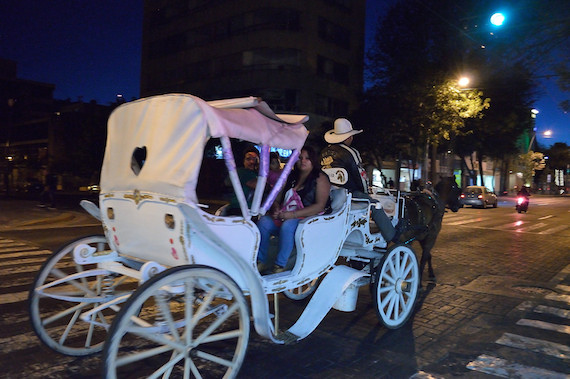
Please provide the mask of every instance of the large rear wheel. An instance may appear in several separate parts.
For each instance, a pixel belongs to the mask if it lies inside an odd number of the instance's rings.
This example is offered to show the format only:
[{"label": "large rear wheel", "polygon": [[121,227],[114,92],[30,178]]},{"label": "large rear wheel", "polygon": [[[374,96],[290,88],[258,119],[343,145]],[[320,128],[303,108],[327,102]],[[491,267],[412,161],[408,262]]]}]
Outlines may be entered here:
[{"label": "large rear wheel", "polygon": [[84,244],[95,248],[97,252],[108,250],[109,246],[104,235],[91,235],[74,240],[53,253],[42,266],[33,283],[29,293],[29,311],[32,328],[42,342],[52,349],[60,353],[73,356],[83,356],[101,351],[109,327],[116,312],[110,309],[98,312],[93,315],[93,323],[87,323],[79,318],[81,314],[98,306],[102,302],[89,300],[96,298],[103,299],[107,296],[113,296],[117,291],[119,285],[124,285],[122,278],[118,276],[97,275],[64,282],[39,291],[36,290],[42,286],[49,285],[62,278],[96,268],[95,264],[80,265],[74,262],[73,251],[78,244]]},{"label": "large rear wheel", "polygon": [[110,330],[104,351],[104,378],[130,377],[235,377],[243,362],[247,348],[250,330],[248,305],[241,290],[235,282],[221,271],[205,266],[179,266],[167,270],[145,282],[126,302],[117,316]]},{"label": "large rear wheel", "polygon": [[406,245],[393,245],[387,252],[379,264],[375,269],[372,295],[373,301],[378,317],[385,327],[392,329],[397,329],[407,322],[413,311],[418,292],[419,282],[419,271],[417,259],[412,249]]}]

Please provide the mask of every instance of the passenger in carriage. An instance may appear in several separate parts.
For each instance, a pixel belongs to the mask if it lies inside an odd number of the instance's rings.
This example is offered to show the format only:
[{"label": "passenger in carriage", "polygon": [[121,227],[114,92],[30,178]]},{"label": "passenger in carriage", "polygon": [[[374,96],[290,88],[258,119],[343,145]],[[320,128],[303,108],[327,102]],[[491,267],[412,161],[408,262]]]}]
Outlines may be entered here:
[{"label": "passenger in carriage", "polygon": [[[295,232],[300,219],[319,214],[327,214],[331,212],[330,183],[328,176],[321,171],[317,152],[308,145],[302,148],[297,162],[288,179],[286,184],[269,211],[267,215],[262,217],[258,222],[258,226],[261,236],[260,246],[258,254],[258,269],[262,274],[283,272],[295,243]],[[268,253],[271,235],[279,236],[278,253],[273,267],[268,261]],[[299,203],[293,207],[288,202],[289,198],[296,199]],[[288,200],[283,201],[284,197]]]},{"label": "passenger in carriage", "polygon": [[281,167],[281,163],[279,155],[277,152],[271,152],[270,155],[269,171],[267,175],[267,182],[269,189],[273,188],[280,176],[282,171]]},{"label": "passenger in carriage", "polygon": [[[246,199],[250,208],[257,182],[259,162],[259,152],[255,147],[251,146],[245,150],[244,154],[243,167],[237,168],[237,172]],[[228,206],[227,215],[241,215],[241,210],[237,197],[234,192]]]},{"label": "passenger in carriage", "polygon": [[[371,198],[369,194],[367,175],[362,165],[362,161],[358,150],[351,146],[353,141],[353,136],[362,132],[362,130],[353,130],[352,125],[346,118],[340,118],[334,121],[334,128],[325,133],[324,140],[330,144],[322,150],[320,160],[323,168],[344,168],[348,174],[348,178],[343,187],[353,194],[353,198],[367,199],[374,203],[378,201]],[[401,230],[396,230],[392,224],[390,219],[383,210],[372,207],[372,218],[379,228],[382,235],[387,242],[397,242],[401,234]]]}]

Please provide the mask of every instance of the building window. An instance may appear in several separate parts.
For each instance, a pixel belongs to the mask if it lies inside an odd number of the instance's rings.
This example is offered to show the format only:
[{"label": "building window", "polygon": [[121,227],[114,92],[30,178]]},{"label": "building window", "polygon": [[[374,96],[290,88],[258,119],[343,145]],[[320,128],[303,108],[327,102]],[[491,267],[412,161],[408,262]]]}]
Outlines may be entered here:
[{"label": "building window", "polygon": [[344,48],[349,49],[350,47],[350,31],[323,18],[319,18],[319,37],[324,41],[333,43]]},{"label": "building window", "polygon": [[318,56],[317,63],[317,75],[326,79],[335,81],[344,84],[349,84],[349,70],[348,66],[336,62],[330,59],[326,58],[322,56]]},{"label": "building window", "polygon": [[325,95],[320,94],[316,94],[315,99],[315,112],[320,115],[331,117],[337,117],[348,114],[348,102],[330,97]]},{"label": "building window", "polygon": [[293,89],[260,89],[252,91],[257,95],[261,97],[271,108],[275,112],[298,112],[298,91]]},{"label": "building window", "polygon": [[266,49],[262,49],[252,50],[243,52],[242,63],[244,68],[255,69],[283,69],[289,67],[296,67],[300,66],[300,51],[295,49],[264,48]]}]

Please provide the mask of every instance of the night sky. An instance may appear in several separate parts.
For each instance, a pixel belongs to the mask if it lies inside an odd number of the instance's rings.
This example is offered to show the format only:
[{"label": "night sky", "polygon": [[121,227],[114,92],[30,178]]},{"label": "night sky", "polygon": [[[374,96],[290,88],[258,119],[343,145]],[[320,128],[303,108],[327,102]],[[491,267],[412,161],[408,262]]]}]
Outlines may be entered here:
[{"label": "night sky", "polygon": [[[142,24],[142,0],[0,0],[0,57],[18,61],[18,78],[55,84],[54,98],[89,101],[94,100],[102,104],[112,103],[119,93],[127,100],[139,97],[139,91]],[[555,142],[564,142],[570,146],[570,114],[564,114],[556,105],[568,96],[560,92],[554,82],[545,80],[540,89],[544,93],[535,105],[540,112],[537,118],[537,138],[540,144],[549,145]],[[395,0],[367,0],[368,12],[366,24],[368,36],[374,29],[374,24],[387,3],[391,3]],[[545,140],[541,134],[546,130],[552,130],[553,137]]]}]

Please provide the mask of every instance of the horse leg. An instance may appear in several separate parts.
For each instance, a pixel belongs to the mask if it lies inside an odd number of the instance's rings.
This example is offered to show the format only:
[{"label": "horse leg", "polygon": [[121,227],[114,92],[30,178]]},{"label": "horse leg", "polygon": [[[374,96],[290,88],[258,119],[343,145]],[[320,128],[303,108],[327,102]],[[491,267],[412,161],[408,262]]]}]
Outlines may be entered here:
[{"label": "horse leg", "polygon": [[428,277],[430,281],[435,281],[436,279],[432,264],[431,250],[435,244],[435,238],[427,238],[421,242],[422,249],[422,253],[420,267],[420,279],[422,273],[425,268],[426,262],[428,267]]}]

